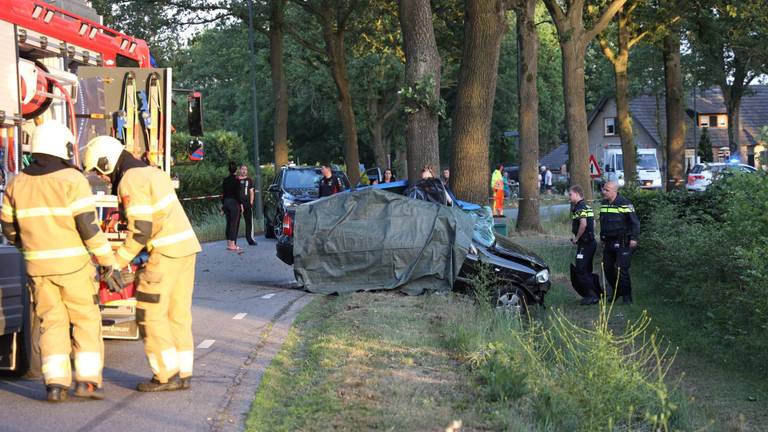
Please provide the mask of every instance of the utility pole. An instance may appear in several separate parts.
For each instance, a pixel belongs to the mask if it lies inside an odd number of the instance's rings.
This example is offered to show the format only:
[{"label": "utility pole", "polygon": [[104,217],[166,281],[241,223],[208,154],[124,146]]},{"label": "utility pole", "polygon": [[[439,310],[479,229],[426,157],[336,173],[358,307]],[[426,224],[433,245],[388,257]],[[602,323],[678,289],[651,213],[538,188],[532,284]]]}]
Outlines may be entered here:
[{"label": "utility pole", "polygon": [[248,0],[248,29],[250,53],[251,85],[251,89],[253,116],[253,143],[255,155],[255,197],[254,201],[256,221],[263,222],[262,193],[262,187],[260,161],[258,130],[258,110],[256,85],[257,81],[256,76],[256,66],[255,62],[256,58],[253,23],[253,0]]}]

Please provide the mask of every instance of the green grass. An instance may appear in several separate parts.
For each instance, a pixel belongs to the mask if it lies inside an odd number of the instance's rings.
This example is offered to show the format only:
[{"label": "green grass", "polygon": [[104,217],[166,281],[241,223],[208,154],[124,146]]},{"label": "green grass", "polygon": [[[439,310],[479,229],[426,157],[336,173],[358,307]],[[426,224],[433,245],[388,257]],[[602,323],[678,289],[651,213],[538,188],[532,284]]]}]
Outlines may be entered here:
[{"label": "green grass", "polygon": [[[648,273],[641,260],[636,260],[632,272],[635,304],[629,307],[617,305],[616,324],[637,320],[646,312],[652,317],[651,328],[656,330],[676,353],[676,360],[671,372],[673,379],[680,380],[682,389],[692,398],[690,404],[697,417],[705,419],[704,424],[712,423],[707,430],[738,431],[761,430],[768,422],[768,381],[765,377],[740,367],[740,354],[723,349],[721,341],[711,333],[702,330],[708,325],[706,311],[693,310],[675,302],[664,301],[658,293],[665,288],[651,283]],[[565,240],[531,237],[518,237],[514,240],[537,252],[549,263],[553,263],[553,288],[546,300],[551,308],[562,310],[571,319],[581,322],[590,322],[596,315],[595,309],[577,306],[578,298],[571,288],[563,263],[570,261],[573,247]],[[599,272],[600,254],[595,256],[595,270]]]},{"label": "green grass", "polygon": [[[213,205],[200,208],[186,209],[187,214],[199,241],[203,243],[224,240],[226,224],[225,216],[218,210],[217,206]],[[263,222],[260,220],[254,220],[254,229],[257,233],[262,232]],[[242,219],[239,231],[239,236],[245,236],[245,227]]]},{"label": "green grass", "polygon": [[451,303],[447,296],[429,296],[411,297],[389,293],[361,293],[319,298],[302,311],[282,350],[273,360],[254,399],[247,425],[248,431],[319,430],[441,430],[460,424],[495,429],[499,426],[492,417],[478,411],[488,407],[476,403],[478,396],[476,385],[469,379],[467,371],[453,358],[452,352],[444,347],[441,334],[436,330],[445,312],[452,312],[449,305],[446,310],[437,306]]}]

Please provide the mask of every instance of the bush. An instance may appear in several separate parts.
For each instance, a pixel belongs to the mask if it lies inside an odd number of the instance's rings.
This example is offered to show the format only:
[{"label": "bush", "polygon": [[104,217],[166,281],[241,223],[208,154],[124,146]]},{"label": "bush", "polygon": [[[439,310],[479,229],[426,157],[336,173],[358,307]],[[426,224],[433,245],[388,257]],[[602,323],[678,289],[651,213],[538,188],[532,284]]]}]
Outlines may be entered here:
[{"label": "bush", "polygon": [[712,184],[706,192],[699,194],[681,192],[659,193],[637,192],[631,196],[643,224],[640,241],[643,246],[639,251],[639,258],[655,271],[642,276],[653,280],[650,286],[657,286],[656,294],[666,299],[679,302],[695,311],[690,318],[704,325],[697,328],[698,332],[709,332],[723,351],[734,350],[743,354],[743,363],[763,370],[768,362],[768,236],[768,176],[753,174],[744,174],[724,177]]}]

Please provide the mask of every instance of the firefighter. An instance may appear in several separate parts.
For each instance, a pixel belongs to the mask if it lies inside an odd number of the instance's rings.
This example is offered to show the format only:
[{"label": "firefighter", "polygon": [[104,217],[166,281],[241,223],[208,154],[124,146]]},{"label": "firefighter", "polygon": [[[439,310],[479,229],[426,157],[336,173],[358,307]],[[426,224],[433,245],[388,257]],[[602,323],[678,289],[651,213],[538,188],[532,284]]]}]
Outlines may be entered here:
[{"label": "firefighter", "polygon": [[572,281],[573,288],[582,296],[581,305],[589,305],[598,303],[598,296],[600,292],[598,278],[593,273],[593,258],[597,248],[597,243],[594,237],[594,214],[592,208],[584,199],[583,189],[578,184],[569,188],[569,197],[571,204],[572,232],[574,236],[571,241],[576,246],[575,263],[571,265]]},{"label": "firefighter", "polygon": [[618,185],[613,182],[607,182],[602,189],[603,199],[600,212],[601,238],[604,247],[603,258],[603,265],[607,283],[612,289],[612,301],[617,295],[621,295],[624,304],[632,304],[631,280],[629,272],[632,255],[637,246],[637,240],[640,229],[640,223],[633,206],[628,200],[618,194]]},{"label": "firefighter", "polygon": [[[53,121],[39,126],[34,130],[31,140],[32,163],[10,183],[4,197],[1,215],[3,235],[23,251],[35,311],[41,321],[39,342],[42,358],[42,369],[49,402],[65,401],[72,380],[70,354],[74,350],[76,384],[74,393],[76,397],[103,399],[102,376],[104,351],[96,274],[89,252],[93,254],[101,267],[102,276],[112,291],[119,292],[123,286],[111,247],[99,227],[90,186],[83,174],[68,162],[73,155],[74,135],[64,126]],[[70,326],[72,326],[74,343],[70,340]]]},{"label": "firefighter", "polygon": [[168,174],[133,157],[117,139],[107,136],[99,136],[89,142],[84,153],[84,168],[88,171],[94,170],[110,182],[121,204],[128,222],[128,233],[125,241],[115,255],[120,268],[127,266],[142,249],[146,248],[151,256],[138,278],[139,284],[136,295],[137,305],[137,322],[145,344],[145,352],[153,375],[152,380],[138,384],[137,390],[144,392],[170,391],[189,388],[193,369],[193,341],[191,308],[196,254],[201,251],[201,247],[178,199]]}]

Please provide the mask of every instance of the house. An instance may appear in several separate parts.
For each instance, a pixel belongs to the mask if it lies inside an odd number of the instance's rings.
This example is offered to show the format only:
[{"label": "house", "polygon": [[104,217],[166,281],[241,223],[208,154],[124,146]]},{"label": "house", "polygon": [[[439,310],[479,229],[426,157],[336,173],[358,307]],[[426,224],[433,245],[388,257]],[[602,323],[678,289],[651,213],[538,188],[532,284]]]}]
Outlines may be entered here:
[{"label": "house", "polygon": [[[727,160],[730,156],[728,145],[728,119],[721,90],[717,87],[704,90],[696,89],[695,97],[689,92],[686,103],[686,127],[685,144],[686,170],[698,161],[697,154],[698,144],[704,128],[708,131],[716,161]],[[740,112],[741,118],[740,141],[743,149],[744,159],[750,165],[759,167],[768,163],[765,144],[759,141],[760,129],[768,124],[768,86],[757,85],[749,87],[749,92],[742,99]],[[636,148],[656,148],[658,159],[663,166],[666,128],[665,102],[663,94],[654,95],[650,94],[638,96],[630,100],[630,111]],[[614,98],[603,98],[588,118],[588,132],[590,153],[595,155],[600,165],[604,166],[603,157],[605,150],[621,148],[616,117],[616,104]]]}]

